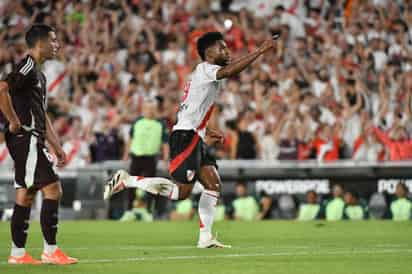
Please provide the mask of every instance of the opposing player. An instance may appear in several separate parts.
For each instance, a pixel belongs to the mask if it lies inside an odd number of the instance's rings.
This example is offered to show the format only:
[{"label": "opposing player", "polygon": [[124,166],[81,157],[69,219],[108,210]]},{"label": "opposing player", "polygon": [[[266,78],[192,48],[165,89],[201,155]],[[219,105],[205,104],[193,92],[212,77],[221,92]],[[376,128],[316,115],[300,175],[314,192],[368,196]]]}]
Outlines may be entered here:
[{"label": "opposing player", "polygon": [[[43,263],[58,264],[71,264],[76,263],[77,259],[68,257],[57,247],[56,238],[58,222],[58,210],[59,202],[62,192],[58,177],[53,168],[52,160],[46,146],[46,141],[56,154],[58,161],[58,166],[63,166],[66,161],[66,157],[46,111],[46,80],[44,75],[41,71],[41,66],[44,61],[55,57],[59,47],[55,32],[50,26],[38,24],[31,27],[26,34],[25,39],[30,52],[7,77],[6,81],[0,81],[0,108],[8,122],[5,134],[7,146],[15,165],[15,175],[16,199],[11,222],[12,245],[11,254],[7,262],[11,264],[39,264]],[[32,258],[25,250],[31,208],[35,194],[40,190],[43,195],[43,199],[40,217],[41,227],[44,239],[44,250],[41,257],[41,261]]]},{"label": "opposing player", "polygon": [[210,130],[206,128],[217,97],[221,80],[238,74],[262,54],[275,47],[275,38],[264,42],[257,50],[230,63],[230,54],[222,34],[218,32],[208,32],[198,39],[197,50],[203,62],[197,65],[184,91],[184,96],[177,117],[177,123],[173,128],[170,138],[171,159],[169,171],[175,182],[162,177],[146,178],[130,176],[123,170],[117,171],[113,177],[106,185],[104,195],[105,199],[127,187],[136,187],[152,193],[168,197],[173,200],[186,199],[191,193],[194,183],[198,180],[205,187],[200,197],[198,210],[200,227],[200,233],[197,248],[221,247],[219,248],[230,247],[219,242],[212,234],[212,228],[221,184],[215,159],[207,153],[205,142],[209,144],[223,140],[222,135],[214,130]]}]

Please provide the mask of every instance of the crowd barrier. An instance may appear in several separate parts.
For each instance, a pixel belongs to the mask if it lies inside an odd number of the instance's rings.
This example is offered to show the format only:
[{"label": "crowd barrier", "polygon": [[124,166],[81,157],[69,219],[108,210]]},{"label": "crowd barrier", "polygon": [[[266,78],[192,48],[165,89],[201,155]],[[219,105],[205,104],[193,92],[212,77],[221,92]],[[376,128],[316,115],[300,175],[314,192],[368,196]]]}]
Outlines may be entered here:
[{"label": "crowd barrier", "polygon": [[[369,162],[341,161],[330,163],[320,163],[316,161],[273,161],[251,160],[218,160],[219,171],[223,184],[222,192],[223,196],[233,194],[235,182],[249,182],[249,190],[259,193],[263,191],[270,195],[279,195],[284,194],[303,195],[309,190],[314,190],[320,194],[329,194],[333,184],[340,184],[347,189],[355,190],[364,197],[368,197],[375,192],[387,192],[392,195],[399,180],[403,180],[412,192],[412,161],[392,162]],[[108,161],[102,163],[90,165],[84,168],[73,170],[58,170],[63,187],[64,194],[61,204],[61,212],[68,218],[106,218],[108,204],[102,200],[103,186],[112,173],[118,169],[127,169],[129,163],[121,161]],[[0,168],[0,210],[13,207],[14,199],[13,174],[10,170]],[[160,161],[158,168],[158,176],[169,176],[163,165]],[[114,203],[118,203],[118,206],[124,206],[124,199],[115,199]]]}]

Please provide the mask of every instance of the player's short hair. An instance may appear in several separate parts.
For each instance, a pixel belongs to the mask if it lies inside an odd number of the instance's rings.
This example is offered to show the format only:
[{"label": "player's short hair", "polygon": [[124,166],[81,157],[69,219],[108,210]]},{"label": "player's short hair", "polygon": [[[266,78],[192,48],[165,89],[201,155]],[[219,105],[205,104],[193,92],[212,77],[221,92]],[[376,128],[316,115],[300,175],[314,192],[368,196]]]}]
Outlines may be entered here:
[{"label": "player's short hair", "polygon": [[360,197],[358,192],[353,189],[350,189],[346,192],[350,194],[354,197],[354,198],[358,200],[359,198]]},{"label": "player's short hair", "polygon": [[247,183],[244,181],[240,181],[236,182],[236,187],[240,186],[246,188],[247,190]]},{"label": "player's short hair", "polygon": [[307,191],[306,195],[313,194],[317,196],[317,195],[316,191],[312,190],[308,190],[310,191]]},{"label": "player's short hair", "polygon": [[26,33],[25,37],[26,43],[29,48],[34,48],[38,41],[45,39],[47,39],[49,35],[49,32],[54,32],[53,28],[47,25],[43,24],[35,24],[30,27],[30,28]]},{"label": "player's short hair", "polygon": [[223,35],[219,32],[208,32],[201,36],[197,41],[197,49],[198,53],[202,60],[205,60],[205,53],[208,48],[214,45],[217,41],[224,40]]}]

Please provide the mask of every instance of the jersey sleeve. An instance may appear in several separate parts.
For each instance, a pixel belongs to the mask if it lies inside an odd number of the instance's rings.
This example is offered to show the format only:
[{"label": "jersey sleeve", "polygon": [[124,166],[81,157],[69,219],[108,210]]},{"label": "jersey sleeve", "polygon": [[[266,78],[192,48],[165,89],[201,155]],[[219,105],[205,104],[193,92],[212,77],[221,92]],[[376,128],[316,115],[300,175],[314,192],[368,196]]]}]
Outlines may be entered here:
[{"label": "jersey sleeve", "polygon": [[217,72],[221,67],[222,66],[206,63],[207,62],[203,63],[201,68],[202,70],[202,74],[205,81],[218,81],[217,78]]},{"label": "jersey sleeve", "polygon": [[26,83],[30,82],[33,76],[34,63],[32,59],[27,57],[26,61],[20,63],[15,70],[14,70],[7,76],[6,80],[8,83],[10,87],[11,92],[16,91],[24,90],[24,85],[25,87]]}]

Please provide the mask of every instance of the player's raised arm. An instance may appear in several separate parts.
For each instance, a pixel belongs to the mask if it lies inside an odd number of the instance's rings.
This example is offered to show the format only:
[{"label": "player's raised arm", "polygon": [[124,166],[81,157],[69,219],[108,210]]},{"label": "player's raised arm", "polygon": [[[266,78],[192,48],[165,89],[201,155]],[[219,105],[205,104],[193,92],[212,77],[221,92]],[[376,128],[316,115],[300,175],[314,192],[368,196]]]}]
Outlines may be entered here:
[{"label": "player's raised arm", "polygon": [[223,67],[217,71],[216,78],[219,80],[225,78],[231,77],[239,73],[243,70],[260,56],[269,50],[276,47],[276,43],[275,40],[271,39],[270,40],[266,40],[260,47],[251,53],[248,54],[234,61]]},{"label": "player's raised arm", "polygon": [[9,87],[7,82],[5,81],[0,81],[0,109],[1,111],[4,115],[9,123],[9,131],[13,133],[18,132],[21,126],[21,123],[13,107],[9,92]]},{"label": "player's raised arm", "polygon": [[266,40],[260,47],[253,52],[231,62],[230,53],[223,36],[220,32],[208,32],[198,39],[197,46],[198,53],[202,60],[203,61],[216,66],[210,67],[210,71],[205,73],[208,79],[215,81],[215,80],[219,80],[233,76],[237,74],[243,70],[261,55],[267,51],[276,47],[276,41],[280,36],[280,32],[274,35],[271,40]]}]

